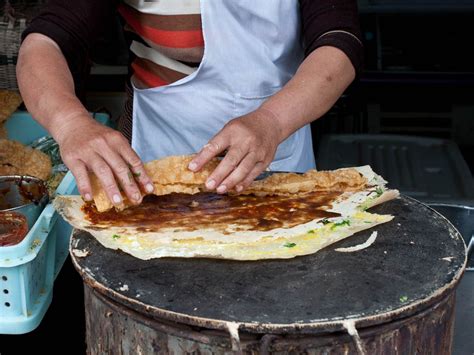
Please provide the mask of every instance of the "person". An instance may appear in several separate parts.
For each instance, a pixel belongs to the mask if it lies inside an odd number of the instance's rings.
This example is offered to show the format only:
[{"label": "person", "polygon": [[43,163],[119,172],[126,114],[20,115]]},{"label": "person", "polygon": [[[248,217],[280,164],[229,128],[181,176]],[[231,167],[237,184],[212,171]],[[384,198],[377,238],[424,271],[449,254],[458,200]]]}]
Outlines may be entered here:
[{"label": "person", "polygon": [[[309,123],[327,112],[360,71],[363,51],[359,27],[356,0],[224,0],[165,0],[155,1],[133,0],[85,0],[81,1],[51,0],[23,33],[17,66],[18,84],[25,103],[32,116],[49,131],[58,143],[63,160],[75,176],[79,191],[85,200],[91,200],[91,185],[88,172],[95,173],[113,204],[121,204],[124,194],[134,203],[140,203],[144,192],[153,192],[153,186],[142,162],[170,155],[198,153],[188,166],[190,170],[197,171],[213,157],[226,154],[206,182],[206,188],[222,193],[232,190],[242,191],[264,170],[304,171],[315,167]],[[76,95],[74,85],[84,76],[95,41],[110,27],[117,10],[125,23],[124,29],[130,37],[130,80],[129,97],[117,131],[96,123]]]}]

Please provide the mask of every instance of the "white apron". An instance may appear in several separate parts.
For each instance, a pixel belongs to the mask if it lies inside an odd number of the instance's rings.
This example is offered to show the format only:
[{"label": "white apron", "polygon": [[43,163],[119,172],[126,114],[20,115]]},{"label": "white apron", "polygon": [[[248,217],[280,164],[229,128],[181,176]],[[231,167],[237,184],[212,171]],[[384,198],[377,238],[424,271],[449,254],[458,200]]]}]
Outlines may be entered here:
[{"label": "white apron", "polygon": [[[191,154],[197,152],[230,120],[255,110],[269,97],[281,89],[294,74],[303,58],[300,36],[299,5],[297,0],[201,0],[202,27],[205,45],[203,58],[197,70],[186,77],[169,85],[145,89],[134,88],[132,146],[143,161],[147,161],[171,155]],[[275,158],[269,168],[274,171],[305,171],[315,166],[310,129],[309,124],[296,132],[279,145]]]}]

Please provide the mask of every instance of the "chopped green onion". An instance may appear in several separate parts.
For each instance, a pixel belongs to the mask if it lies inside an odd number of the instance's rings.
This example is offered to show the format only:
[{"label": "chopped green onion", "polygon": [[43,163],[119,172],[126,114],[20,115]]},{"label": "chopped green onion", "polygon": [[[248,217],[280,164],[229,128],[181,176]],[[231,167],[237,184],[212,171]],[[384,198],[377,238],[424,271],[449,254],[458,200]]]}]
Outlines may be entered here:
[{"label": "chopped green onion", "polygon": [[384,192],[382,188],[381,187],[377,187],[375,191],[377,195],[376,197],[380,197],[383,193]]},{"label": "chopped green onion", "polygon": [[379,186],[378,186],[375,191],[376,195],[374,196],[370,196],[365,202],[360,205],[359,209],[363,211],[366,211],[369,207],[369,203],[370,205],[371,201],[381,196],[384,192],[383,188]]},{"label": "chopped green onion", "polygon": [[326,218],[322,220],[321,223],[324,225],[331,223],[327,218]]},{"label": "chopped green onion", "polygon": [[306,233],[310,234],[314,234],[315,233],[314,230],[310,230]]},{"label": "chopped green onion", "polygon": [[344,226],[345,225],[350,226],[350,220],[346,220],[346,219],[340,222],[334,223],[332,227],[331,225],[331,230],[335,230],[334,229],[340,226]]},{"label": "chopped green onion", "polygon": [[118,239],[122,237],[120,235],[115,234],[111,237],[114,239]]},{"label": "chopped green onion", "polygon": [[404,296],[402,296],[399,298],[400,302],[404,303],[407,302],[408,298],[405,294]]},{"label": "chopped green onion", "polygon": [[284,247],[291,248],[295,247],[296,245],[296,243],[288,242],[284,244]]}]

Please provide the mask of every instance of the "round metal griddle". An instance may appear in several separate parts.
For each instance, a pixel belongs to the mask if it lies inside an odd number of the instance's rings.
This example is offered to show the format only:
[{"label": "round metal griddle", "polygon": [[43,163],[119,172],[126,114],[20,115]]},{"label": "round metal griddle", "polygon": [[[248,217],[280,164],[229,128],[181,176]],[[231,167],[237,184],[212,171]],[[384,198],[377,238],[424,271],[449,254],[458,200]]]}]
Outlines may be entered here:
[{"label": "round metal griddle", "polygon": [[[258,332],[291,332],[309,329],[315,330],[319,327],[341,329],[343,319],[356,319],[359,325],[368,326],[403,317],[423,309],[452,291],[463,272],[466,260],[465,245],[460,235],[444,217],[418,201],[405,197],[372,208],[370,212],[395,215],[393,221],[359,233],[313,254],[286,260],[268,260],[252,262],[206,259],[192,259],[170,258],[142,261],[122,252],[105,248],[86,232],[76,231],[71,242],[73,249],[88,250],[89,255],[85,257],[72,256],[74,263],[88,285],[115,301],[147,316],[165,319],[217,329],[225,329],[228,322],[239,322],[242,329]],[[378,238],[369,248],[351,253],[335,252],[334,248],[351,246],[364,242],[374,230],[378,231]]]}]

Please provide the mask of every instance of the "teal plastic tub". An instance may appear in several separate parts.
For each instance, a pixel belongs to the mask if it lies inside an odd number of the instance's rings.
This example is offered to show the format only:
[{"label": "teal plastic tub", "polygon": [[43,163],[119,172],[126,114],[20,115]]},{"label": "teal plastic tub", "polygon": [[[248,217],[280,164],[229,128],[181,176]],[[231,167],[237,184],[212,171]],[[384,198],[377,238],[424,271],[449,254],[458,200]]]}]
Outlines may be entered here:
[{"label": "teal plastic tub", "polygon": [[[68,254],[68,247],[72,227],[57,214],[52,205],[48,204],[42,212],[36,222],[22,242],[16,245],[5,247],[0,247],[0,334],[23,334],[31,331],[39,325],[52,300],[53,283],[63,264]],[[27,144],[47,134],[43,127],[33,120],[29,114],[24,112],[17,112],[6,122],[9,138]],[[67,195],[77,193],[75,181],[70,172],[64,177],[55,194]],[[110,125],[109,115],[99,113],[94,115],[97,120],[103,124]]]}]

